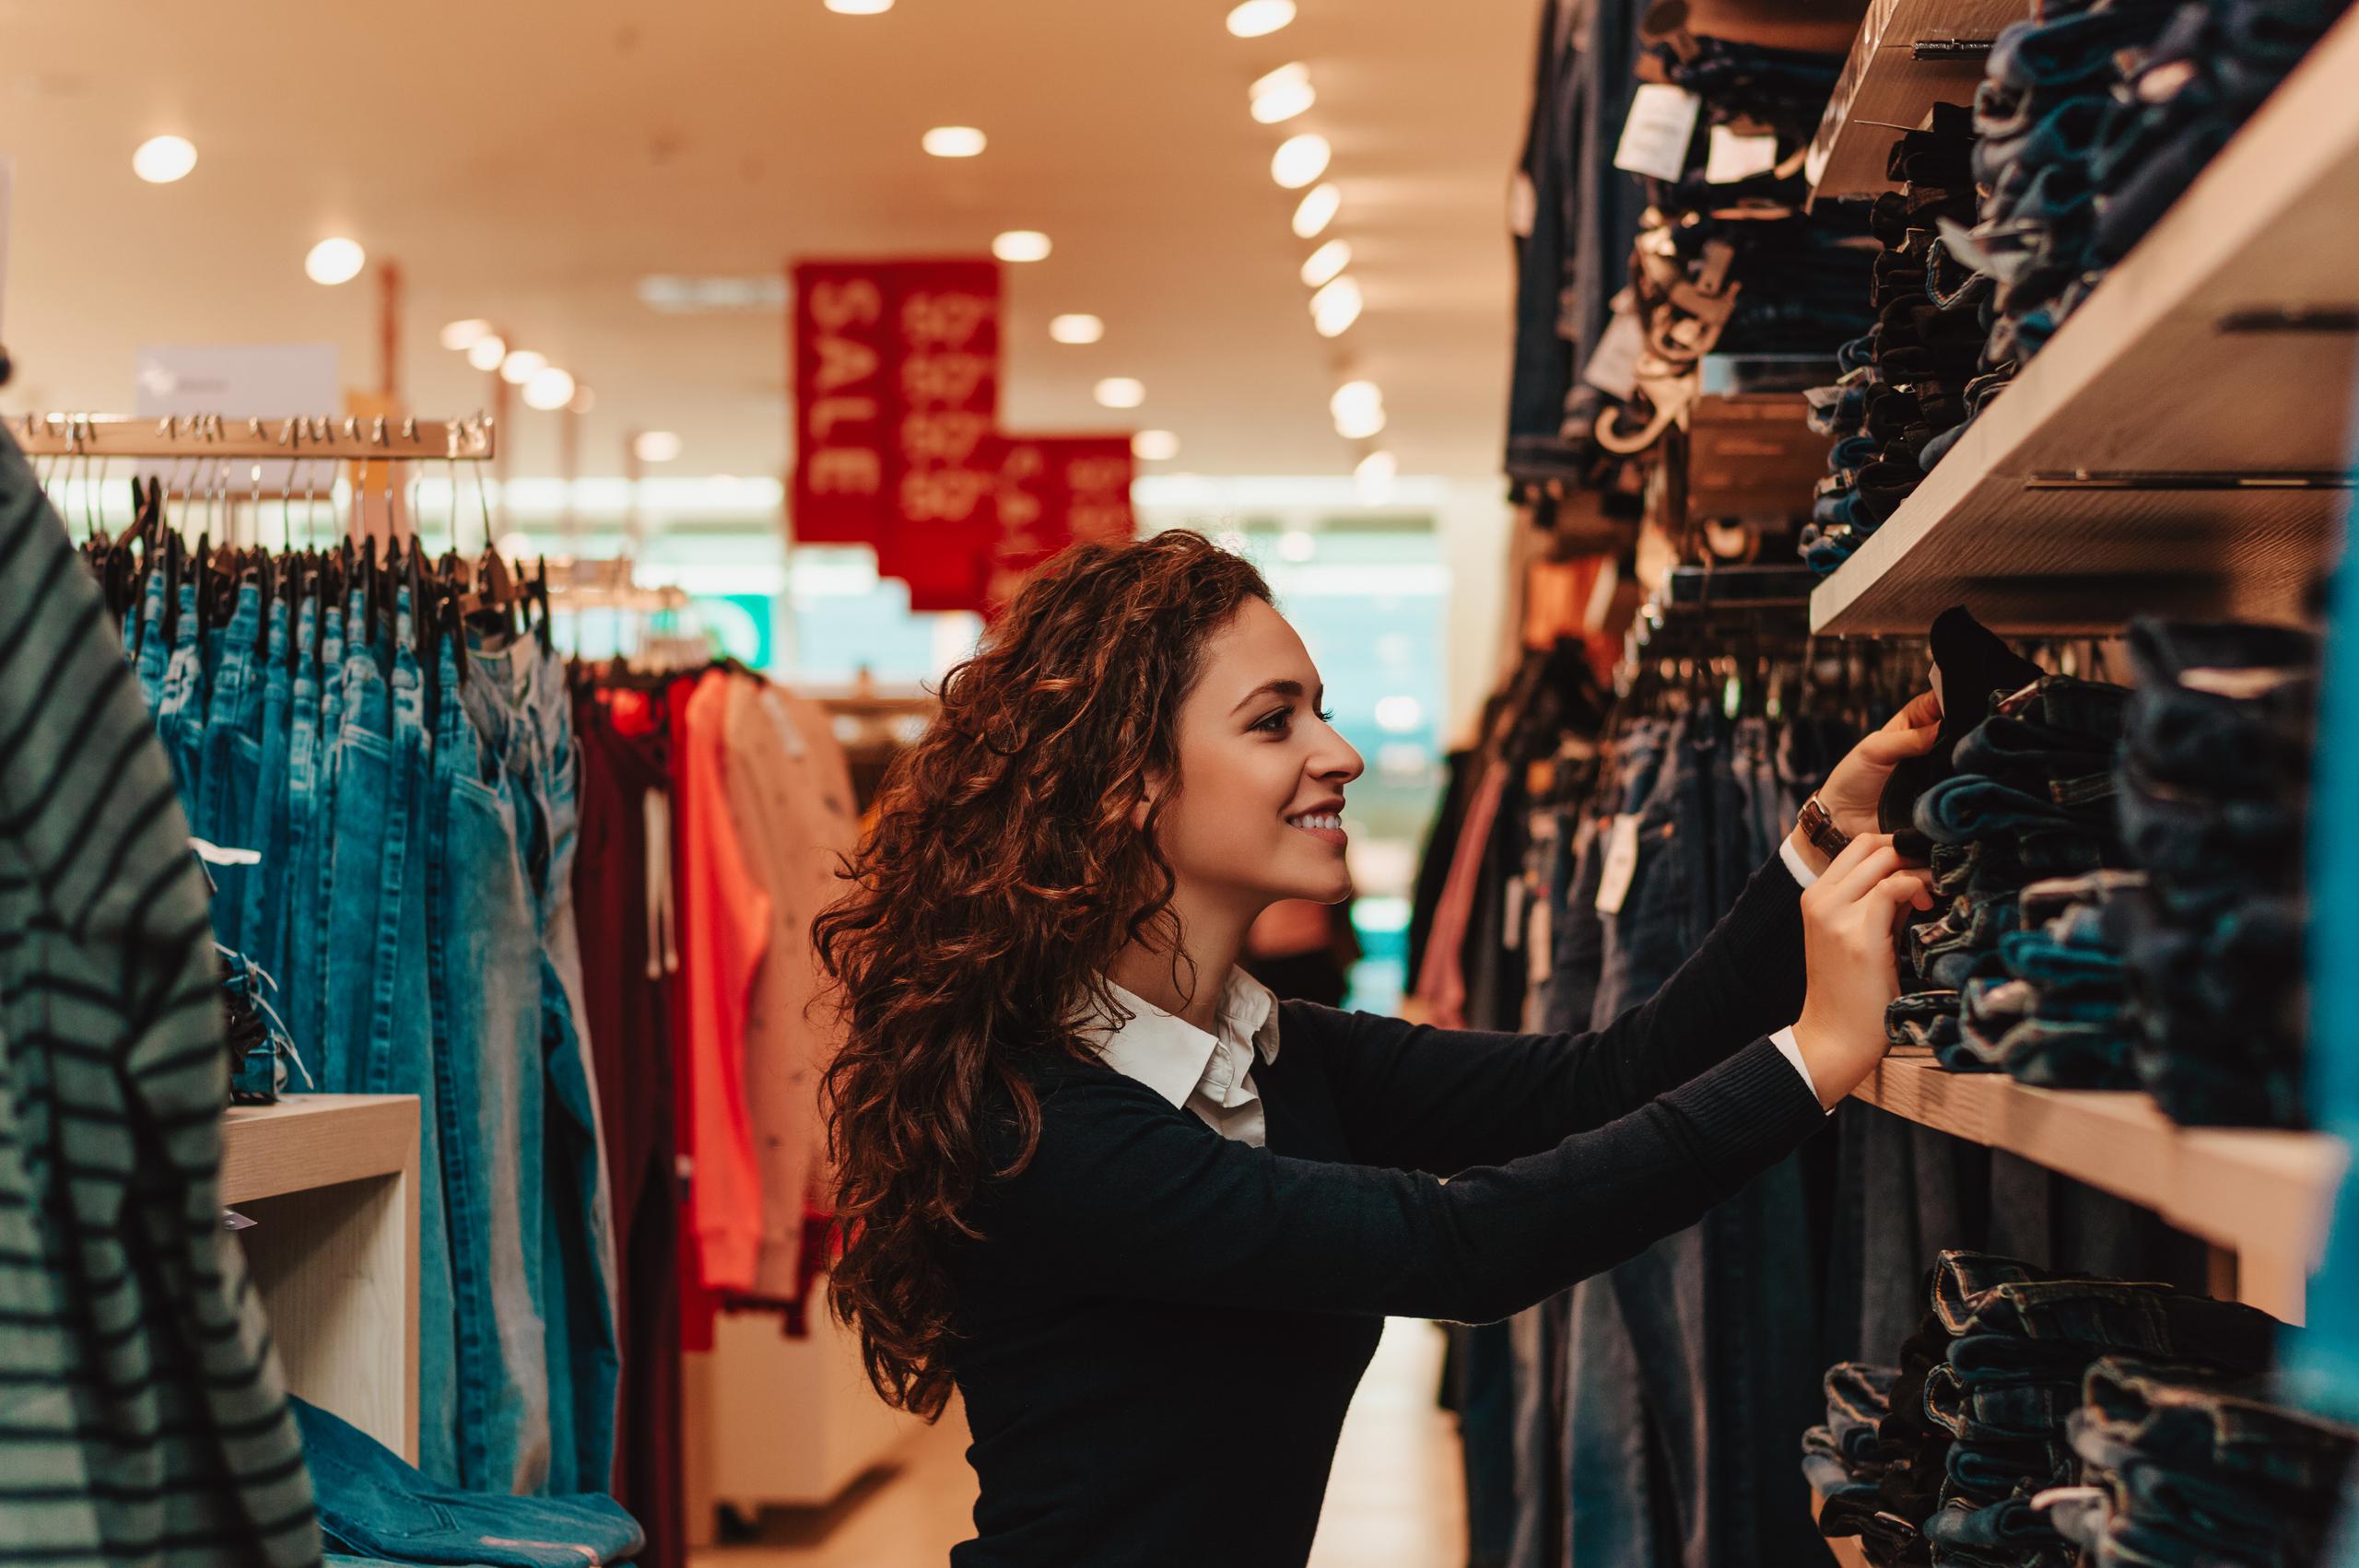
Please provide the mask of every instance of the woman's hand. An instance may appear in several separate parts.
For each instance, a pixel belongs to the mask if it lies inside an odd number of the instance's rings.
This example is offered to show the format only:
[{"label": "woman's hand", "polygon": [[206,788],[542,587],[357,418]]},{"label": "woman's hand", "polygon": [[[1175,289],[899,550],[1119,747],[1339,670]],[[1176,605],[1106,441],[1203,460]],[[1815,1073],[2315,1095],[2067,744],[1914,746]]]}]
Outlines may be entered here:
[{"label": "woman's hand", "polygon": [[1905,866],[1889,836],[1860,833],[1801,897],[1807,972],[1806,998],[1792,1035],[1823,1105],[1831,1108],[1869,1075],[1886,1050],[1885,1007],[1898,995],[1895,936],[1907,908],[1931,908],[1930,871]]},{"label": "woman's hand", "polygon": [[1935,743],[1942,713],[1940,696],[1931,690],[1919,695],[1880,730],[1868,735],[1835,767],[1817,795],[1838,828],[1851,837],[1872,833],[1878,828],[1878,802],[1895,766],[1906,758],[1922,755]]}]

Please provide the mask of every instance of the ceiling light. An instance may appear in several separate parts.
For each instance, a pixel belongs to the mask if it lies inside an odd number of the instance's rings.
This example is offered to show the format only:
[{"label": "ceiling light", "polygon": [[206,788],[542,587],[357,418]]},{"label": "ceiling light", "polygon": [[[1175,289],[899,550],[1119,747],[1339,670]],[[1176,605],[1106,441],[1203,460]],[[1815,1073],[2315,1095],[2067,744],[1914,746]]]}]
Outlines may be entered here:
[{"label": "ceiling light", "polygon": [[449,322],[440,329],[440,341],[442,347],[454,351],[464,351],[491,333],[491,323],[482,319],[467,319]]},{"label": "ceiling light", "polygon": [[467,362],[475,369],[488,372],[499,369],[507,356],[507,346],[504,340],[497,334],[487,334],[475,340],[466,350]]},{"label": "ceiling light", "polygon": [[682,449],[682,439],[676,433],[662,430],[649,430],[639,432],[633,440],[633,452],[638,461],[646,463],[661,463],[672,462],[680,456]]},{"label": "ceiling light", "polygon": [[546,357],[534,351],[518,349],[510,353],[501,363],[499,372],[502,380],[512,385],[522,386],[547,366]]},{"label": "ceiling light", "polygon": [[1423,724],[1425,716],[1422,705],[1414,696],[1405,694],[1395,694],[1379,698],[1375,706],[1374,716],[1379,728],[1390,733],[1412,733]]},{"label": "ceiling light", "polygon": [[1398,474],[1398,462],[1394,454],[1384,449],[1370,452],[1358,462],[1354,471],[1354,478],[1364,490],[1380,490],[1391,484]]},{"label": "ceiling light", "polygon": [[992,253],[1001,261],[1015,263],[1033,263],[1043,260],[1050,253],[1052,247],[1050,238],[1040,231],[1011,230],[997,235],[992,241]]},{"label": "ceiling light", "polygon": [[1331,412],[1338,433],[1349,439],[1361,439],[1372,437],[1383,429],[1386,422],[1380,389],[1367,380],[1356,380],[1340,386],[1331,399]]},{"label": "ceiling light", "polygon": [[349,281],[359,274],[366,263],[366,252],[358,242],[346,238],[336,237],[320,240],[309,252],[304,263],[307,275],[312,281],[324,286],[336,286]]},{"label": "ceiling light", "polygon": [[1307,240],[1315,238],[1326,228],[1335,216],[1340,205],[1340,189],[1331,182],[1317,186],[1306,194],[1298,205],[1292,220],[1293,232],[1299,238]]},{"label": "ceiling light", "polygon": [[1359,287],[1352,277],[1346,275],[1335,278],[1314,293],[1310,304],[1315,328],[1321,336],[1332,338],[1340,335],[1356,322],[1362,312],[1364,301]]},{"label": "ceiling light", "polygon": [[1352,253],[1348,241],[1334,240],[1323,244],[1304,262],[1300,275],[1305,284],[1315,288],[1323,286],[1342,274],[1349,264]]},{"label": "ceiling light", "polygon": [[593,411],[596,404],[596,397],[593,389],[585,385],[578,385],[574,394],[567,405],[568,412],[577,415],[586,415]]},{"label": "ceiling light", "polygon": [[1138,407],[1144,402],[1145,392],[1143,382],[1132,378],[1109,378],[1098,381],[1094,390],[1095,400],[1102,406],[1112,409],[1130,409]]},{"label": "ceiling light", "polygon": [[932,156],[949,158],[971,158],[980,155],[987,146],[987,137],[980,129],[963,126],[942,126],[927,130],[921,140],[923,150]]},{"label": "ceiling light", "polygon": [[191,142],[182,136],[167,135],[149,139],[136,147],[133,159],[135,173],[145,181],[159,184],[175,182],[193,171],[197,160],[196,149]]},{"label": "ceiling light", "polygon": [[1297,564],[1309,562],[1315,556],[1317,545],[1316,538],[1310,532],[1300,530],[1289,530],[1281,533],[1276,542],[1276,552],[1282,560]]},{"label": "ceiling light", "polygon": [[1151,429],[1138,432],[1133,437],[1132,449],[1134,456],[1144,461],[1166,462],[1176,458],[1180,448],[1177,435],[1169,430]]},{"label": "ceiling light", "polygon": [[1084,313],[1056,315],[1050,324],[1050,334],[1056,343],[1070,345],[1089,345],[1100,341],[1104,333],[1104,323],[1098,316]]},{"label": "ceiling light", "polygon": [[1273,178],[1285,189],[1297,189],[1309,184],[1326,170],[1332,157],[1330,146],[1323,137],[1314,134],[1303,134],[1287,139],[1276,150],[1271,166]]},{"label": "ceiling light", "polygon": [[1245,0],[1227,14],[1226,29],[1236,37],[1246,39],[1262,37],[1285,28],[1296,18],[1297,9],[1294,0]]},{"label": "ceiling light", "polygon": [[1254,82],[1249,90],[1250,112],[1256,123],[1276,124],[1303,113],[1316,103],[1316,94],[1309,79],[1307,67],[1299,62],[1285,65]]},{"label": "ceiling light", "polygon": [[832,12],[844,15],[863,16],[882,14],[891,9],[895,0],[824,0],[827,8]]},{"label": "ceiling light", "polygon": [[576,381],[569,373],[559,368],[548,367],[536,371],[524,384],[523,399],[527,405],[536,410],[554,411],[566,407],[575,396]]}]

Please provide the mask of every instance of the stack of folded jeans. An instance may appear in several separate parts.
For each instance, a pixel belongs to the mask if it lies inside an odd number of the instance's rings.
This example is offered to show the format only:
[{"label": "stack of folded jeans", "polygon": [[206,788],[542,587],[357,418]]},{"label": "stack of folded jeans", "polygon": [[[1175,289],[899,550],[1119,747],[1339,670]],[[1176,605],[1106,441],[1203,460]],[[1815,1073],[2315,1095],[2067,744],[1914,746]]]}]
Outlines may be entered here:
[{"label": "stack of folded jeans", "polygon": [[437,1484],[370,1436],[329,1413],[291,1397],[313,1481],[317,1510],[331,1564],[388,1568],[392,1565],[450,1565],[453,1568],[597,1568],[628,1562],[644,1544],[643,1533],[629,1514],[609,1497],[595,1492],[534,1497],[464,1492]]},{"label": "stack of folded jeans", "polygon": [[1898,509],[1968,418],[1967,394],[1978,377],[1990,294],[1989,283],[1956,261],[1939,236],[1939,223],[1971,216],[1976,199],[1969,162],[1973,133],[1964,109],[1942,104],[1925,128],[1905,135],[1893,147],[1888,171],[1905,189],[1880,197],[1870,211],[1871,230],[1884,249],[1872,263],[1870,299],[1875,324],[1837,351],[1838,382],[1813,394],[1813,427],[1835,441],[1800,551],[1814,570],[1831,572]]},{"label": "stack of folded jeans", "polygon": [[2087,1551],[2095,1564],[2231,1562],[2266,1568],[2299,1568],[2320,1561],[2342,1482],[2359,1448],[2359,1431],[2274,1405],[2258,1382],[2124,1355],[2099,1360],[2086,1372],[2082,1403],[2067,1422],[2070,1443],[2079,1461],[2080,1485],[2048,1492],[2034,1500],[2062,1536]]},{"label": "stack of folded jeans", "polygon": [[2174,1119],[2193,1124],[2292,1126],[2300,1122],[2300,1049],[2303,1034],[2304,830],[2318,685],[2318,648],[2308,633],[2273,627],[2139,622],[2128,636],[2137,689],[2129,709],[2118,803],[2123,839],[2150,883],[2127,909],[2128,977],[2139,1036],[2134,1059],[2140,1080]]},{"label": "stack of folded jeans", "polygon": [[2025,360],[2037,353],[2065,318],[2149,230],[2347,6],[2347,0],[2097,0],[2045,6],[2039,18],[2015,24],[2000,34],[1977,98],[1975,174],[1986,193],[1978,226],[1955,242],[1999,280],[1999,311],[1988,351],[1991,363]]},{"label": "stack of folded jeans", "polygon": [[[1887,1032],[1894,1044],[1931,1047],[1944,1067],[1967,1071],[2002,1071],[2005,1064],[1967,1046],[1959,1022],[1969,981],[2009,979],[2001,940],[2021,929],[2024,890],[2036,883],[2085,875],[2122,860],[2113,808],[2113,756],[2129,694],[2121,687],[2065,676],[2045,676],[1996,700],[1988,718],[1957,742],[1951,772],[1916,798],[1913,825],[1931,842],[1934,907],[1907,929],[1901,956],[1905,994],[1887,1010]],[[2026,1035],[2025,1063],[2047,1059]],[[2036,945],[2020,953],[2026,963],[2038,952]]]},{"label": "stack of folded jeans", "polygon": [[2018,903],[2018,927],[1999,939],[1999,974],[1970,977],[1962,987],[1959,1051],[2021,1081],[2048,1087],[2131,1089],[2139,1084],[2130,1062],[2136,1029],[2130,1016],[2121,932],[2129,902],[2147,886],[2143,872],[2102,869],[2078,876],[2044,880],[2025,887]]},{"label": "stack of folded jeans", "polygon": [[1820,1501],[1819,1520],[1822,1534],[1830,1538],[1858,1535],[1877,1561],[1898,1560],[1913,1549],[1919,1531],[1884,1511],[1880,1485],[1891,1456],[1881,1431],[1890,1413],[1892,1390],[1901,1375],[1900,1368],[1848,1362],[1831,1366],[1824,1378],[1828,1422],[1804,1433],[1802,1470]]},{"label": "stack of folded jeans", "polygon": [[[2278,1323],[2255,1308],[2181,1293],[2165,1285],[2055,1275],[1990,1254],[1944,1250],[1931,1277],[1931,1313],[1901,1352],[1901,1365],[1888,1385],[1890,1405],[1872,1449],[1853,1437],[1853,1449],[1877,1466],[1872,1505],[1848,1472],[1836,1493],[1845,1504],[1821,1512],[1824,1532],[1861,1535],[1872,1562],[1979,1568],[2068,1568],[2072,1548],[2034,1500],[2075,1478],[2067,1422],[2082,1400],[2083,1375],[2092,1363],[2112,1353],[2156,1357],[2246,1376],[2266,1368]],[[1814,1477],[1834,1480],[1822,1440],[1806,1467]],[[1831,1419],[1826,1437],[1843,1453]]]}]

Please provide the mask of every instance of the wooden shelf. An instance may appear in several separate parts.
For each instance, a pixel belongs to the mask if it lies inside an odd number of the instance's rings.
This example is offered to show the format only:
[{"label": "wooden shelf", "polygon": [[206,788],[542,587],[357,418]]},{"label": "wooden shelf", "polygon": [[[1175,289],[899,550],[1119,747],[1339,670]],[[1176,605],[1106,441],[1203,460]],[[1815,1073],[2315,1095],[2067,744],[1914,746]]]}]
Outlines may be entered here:
[{"label": "wooden shelf", "polygon": [[[1839,1538],[1821,1538],[1835,1561],[1844,1568],[1872,1568],[1860,1537],[1848,1536]],[[1824,1497],[1813,1488],[1811,1506],[1813,1522],[1819,1518],[1824,1507]]]},{"label": "wooden shelf", "polygon": [[2006,25],[2030,17],[2029,0],[1876,0],[1870,6],[1806,158],[1804,172],[1813,188],[1813,199],[1869,197],[1898,187],[1885,177],[1890,146],[1907,130],[1918,127],[1936,102],[1970,104],[1985,73],[1982,51],[1920,59],[1916,53],[1919,44],[1988,44]]},{"label": "wooden shelf", "polygon": [[1911,1121],[2025,1157],[2043,1166],[2152,1209],[2166,1222],[2238,1256],[2239,1297],[2291,1321],[2301,1321],[2307,1278],[2319,1260],[2334,1195],[2349,1154],[2341,1141],[2327,1134],[2250,1129],[2181,1128],[2168,1119],[2143,1093],[2046,1090],[2001,1075],[1949,1072],[1923,1053],[1896,1052],[1887,1058],[1854,1096]]},{"label": "wooden shelf", "polygon": [[1890,520],[1813,595],[1813,629],[1825,633],[1921,632],[1942,607],[1963,602],[1989,625],[2016,631],[2107,630],[2143,612],[2262,619],[2299,619],[2350,492],[2298,479],[2345,474],[2353,375],[2359,362],[2359,277],[2350,262],[2359,224],[2359,17],[2338,25],[2131,254],[2099,287]]},{"label": "wooden shelf", "polygon": [[224,1116],[221,1201],[254,1223],[238,1233],[291,1392],[341,1417],[413,1462],[417,1454],[419,1151],[420,1106],[415,1096],[300,1095],[264,1107],[233,1107]]},{"label": "wooden shelf", "polygon": [[221,1200],[228,1205],[400,1173],[416,1155],[419,1135],[418,1101],[412,1095],[300,1095],[267,1106],[232,1106],[224,1117]]}]

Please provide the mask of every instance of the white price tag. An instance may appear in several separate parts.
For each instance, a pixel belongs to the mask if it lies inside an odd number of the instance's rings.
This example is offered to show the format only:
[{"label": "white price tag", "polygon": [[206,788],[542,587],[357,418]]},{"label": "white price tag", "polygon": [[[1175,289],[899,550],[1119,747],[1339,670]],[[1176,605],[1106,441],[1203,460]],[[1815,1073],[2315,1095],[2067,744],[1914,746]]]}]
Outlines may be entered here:
[{"label": "white price tag", "polygon": [[1626,289],[1615,298],[1614,313],[1583,369],[1583,380],[1614,397],[1627,402],[1636,395],[1637,365],[1644,337]]},{"label": "white price tag", "polygon": [[1615,168],[1675,183],[1684,173],[1687,154],[1700,113],[1701,99],[1686,89],[1667,84],[1647,83],[1637,86],[1614,158]]},{"label": "white price tag", "polygon": [[1714,125],[1710,130],[1706,181],[1716,184],[1732,183],[1772,170],[1777,165],[1777,138],[1772,135],[1744,135],[1734,132],[1725,125]]},{"label": "white price tag", "polygon": [[1595,907],[1600,913],[1619,914],[1632,883],[1637,863],[1639,818],[1634,814],[1623,814],[1614,817],[1608,834],[1606,855]]}]

